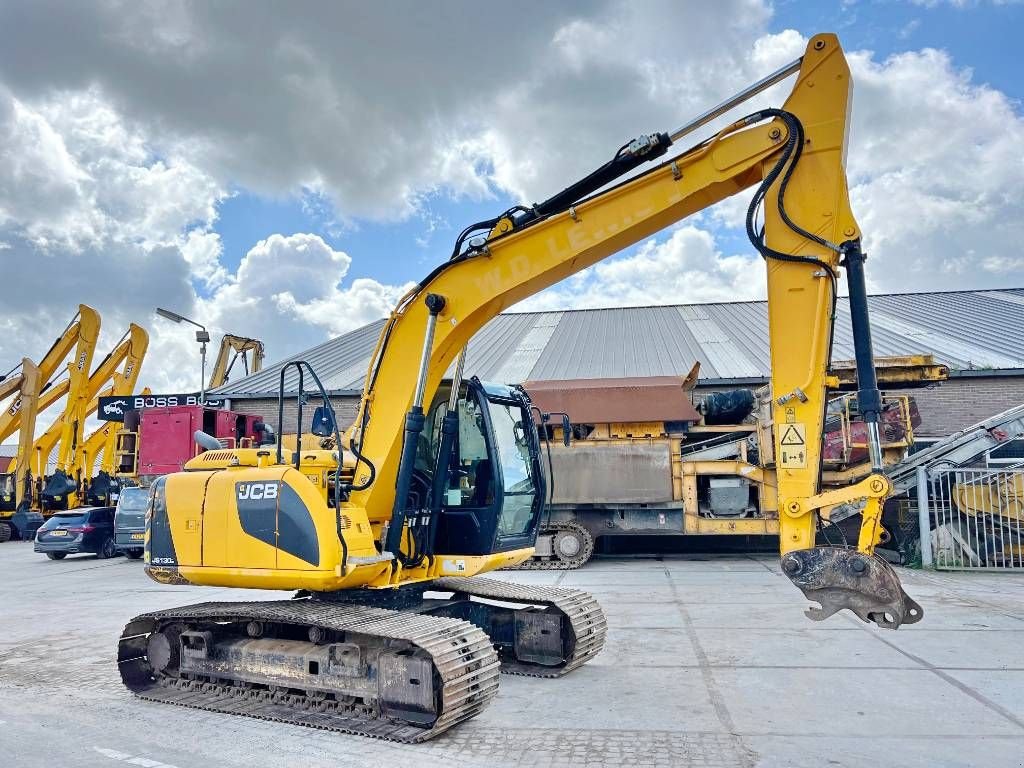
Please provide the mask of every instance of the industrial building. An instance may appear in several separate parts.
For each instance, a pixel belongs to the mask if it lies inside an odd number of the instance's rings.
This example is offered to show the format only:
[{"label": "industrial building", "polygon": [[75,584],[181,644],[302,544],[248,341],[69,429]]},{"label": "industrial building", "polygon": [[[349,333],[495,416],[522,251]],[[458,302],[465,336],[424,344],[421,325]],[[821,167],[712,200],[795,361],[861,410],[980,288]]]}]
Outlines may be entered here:
[{"label": "industrial building", "polygon": [[[696,397],[711,391],[758,387],[767,383],[770,369],[766,301],[736,302],[534,312],[508,312],[493,319],[473,339],[467,352],[466,375],[508,383],[550,380],[685,375],[696,361],[701,365]],[[923,418],[916,442],[925,445],[1024,401],[1024,288],[1011,289],[874,295],[869,298],[875,355],[930,354],[951,369],[948,382],[913,392]],[[330,394],[343,427],[353,419],[369,362],[384,320],[380,320],[300,353],[213,391],[230,399],[233,409],[262,416],[277,429],[277,396],[281,368],[287,361],[305,359],[315,368]],[[848,306],[843,298],[838,304],[832,360],[836,361],[854,358]],[[294,431],[297,376],[291,368],[284,379],[287,393],[284,431]],[[1024,458],[1024,445],[1015,440],[988,457],[993,464]]]}]

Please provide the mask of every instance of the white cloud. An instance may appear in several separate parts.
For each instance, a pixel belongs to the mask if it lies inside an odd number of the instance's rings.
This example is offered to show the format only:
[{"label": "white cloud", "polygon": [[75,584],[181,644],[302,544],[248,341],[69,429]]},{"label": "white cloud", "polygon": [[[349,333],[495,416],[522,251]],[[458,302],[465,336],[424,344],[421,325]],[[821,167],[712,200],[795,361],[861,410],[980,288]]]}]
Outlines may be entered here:
[{"label": "white cloud", "polygon": [[543,293],[518,304],[516,310],[542,310],[564,308],[588,308],[616,306],[733,301],[760,299],[765,295],[765,270],[760,256],[723,255],[711,232],[692,223],[676,227],[665,240],[650,239],[641,244],[635,254],[601,263]]},{"label": "white cloud", "polygon": [[[157,303],[203,318],[212,329],[263,337],[272,360],[383,315],[406,288],[350,276],[353,261],[381,255],[339,251],[314,234],[280,233],[252,245],[239,266],[226,265],[217,225],[218,205],[235,189],[283,197],[302,194],[344,236],[367,218],[396,220],[415,215],[425,221],[424,253],[444,255],[433,199],[488,200],[504,193],[524,202],[542,200],[605,161],[622,142],[642,132],[670,129],[801,53],[806,38],[795,29],[769,34],[770,6],[760,0],[726,0],[716,4],[608,0],[584,6],[552,4],[535,13],[503,14],[498,35],[492,14],[380,1],[353,15],[348,7],[324,5],[301,15],[282,5],[75,3],[54,14],[45,4],[8,2],[0,10],[0,256],[8,285],[0,327],[0,364],[47,346],[79,300],[98,306],[113,337],[133,319],[154,331],[144,378],[160,389],[195,384],[195,344],[182,328],[150,319]],[[923,50],[882,59],[866,51],[850,54],[856,82],[849,165],[855,211],[865,233],[871,283],[876,291],[1024,284],[1024,265],[1018,252],[1024,229],[1024,126],[1018,105],[939,51]],[[742,195],[530,301],[533,307],[746,299],[763,296],[763,268],[753,253],[732,244],[749,197]],[[764,94],[757,104],[782,101],[788,83]]]},{"label": "white cloud", "polygon": [[218,233],[196,228],[188,232],[181,246],[182,254],[190,266],[193,276],[201,280],[207,288],[215,288],[227,281],[227,274],[220,262],[223,251],[221,240]]},{"label": "white cloud", "polygon": [[22,225],[27,235],[37,242],[47,242],[53,238],[66,241],[92,229],[88,220],[82,221],[78,206],[88,176],[68,151],[63,139],[44,117],[29,108],[0,86],[0,144],[5,148],[0,154],[0,226]]},{"label": "white cloud", "polygon": [[856,84],[849,165],[852,202],[871,255],[869,277],[877,290],[917,290],[1024,285],[1024,274],[1019,257],[1019,245],[1024,231],[1024,121],[1006,95],[990,87],[973,83],[970,71],[956,68],[946,53],[930,49],[894,56],[880,63],[862,51],[850,56]]},{"label": "white cloud", "polygon": [[257,243],[243,258],[236,273],[208,298],[200,301],[197,310],[211,328],[224,332],[242,333],[260,338],[280,357],[315,344],[328,337],[350,331],[387,314],[411,285],[391,286],[366,278],[356,279],[342,286],[353,260],[346,253],[335,250],[318,235],[300,233],[287,236],[277,234]]}]

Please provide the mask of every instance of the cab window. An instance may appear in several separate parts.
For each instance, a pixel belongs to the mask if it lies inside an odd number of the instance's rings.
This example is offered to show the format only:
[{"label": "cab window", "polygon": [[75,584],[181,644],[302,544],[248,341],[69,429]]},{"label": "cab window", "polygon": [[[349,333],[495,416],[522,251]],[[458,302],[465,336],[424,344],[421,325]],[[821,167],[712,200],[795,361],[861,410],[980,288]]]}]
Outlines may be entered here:
[{"label": "cab window", "polygon": [[503,502],[498,524],[498,536],[515,536],[524,534],[529,530],[533,517],[535,494],[531,450],[522,408],[517,405],[500,402],[488,401],[488,407],[495,438],[495,449],[501,469],[503,493]]}]

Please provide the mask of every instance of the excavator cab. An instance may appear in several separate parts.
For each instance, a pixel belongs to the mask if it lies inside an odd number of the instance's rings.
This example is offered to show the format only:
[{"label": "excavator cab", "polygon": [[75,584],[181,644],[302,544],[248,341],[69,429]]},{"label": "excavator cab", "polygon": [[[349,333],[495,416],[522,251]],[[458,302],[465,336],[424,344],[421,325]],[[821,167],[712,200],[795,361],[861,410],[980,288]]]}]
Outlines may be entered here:
[{"label": "excavator cab", "polygon": [[449,414],[451,383],[442,384],[428,413],[417,456],[417,472],[425,481],[428,465],[441,475],[432,485],[440,502],[435,552],[483,555],[534,546],[544,495],[544,482],[541,470],[538,434],[531,415],[529,400],[520,388],[481,382],[474,377],[461,386],[455,409],[458,425],[451,448],[444,451],[448,460],[441,459],[445,417]]}]

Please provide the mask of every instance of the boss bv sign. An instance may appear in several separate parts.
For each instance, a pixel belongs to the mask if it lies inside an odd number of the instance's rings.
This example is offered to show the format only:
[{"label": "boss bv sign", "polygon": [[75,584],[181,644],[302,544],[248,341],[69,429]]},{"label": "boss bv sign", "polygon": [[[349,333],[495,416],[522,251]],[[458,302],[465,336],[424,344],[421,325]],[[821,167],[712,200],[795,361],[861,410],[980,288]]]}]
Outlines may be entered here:
[{"label": "boss bv sign", "polygon": [[200,393],[182,393],[184,394],[154,395],[109,396],[99,398],[97,410],[97,417],[101,420],[123,422],[125,413],[130,410],[140,410],[146,408],[170,407],[179,406],[196,406],[203,405],[208,408],[222,408],[224,401],[220,398],[206,398],[205,403],[200,402]]}]

